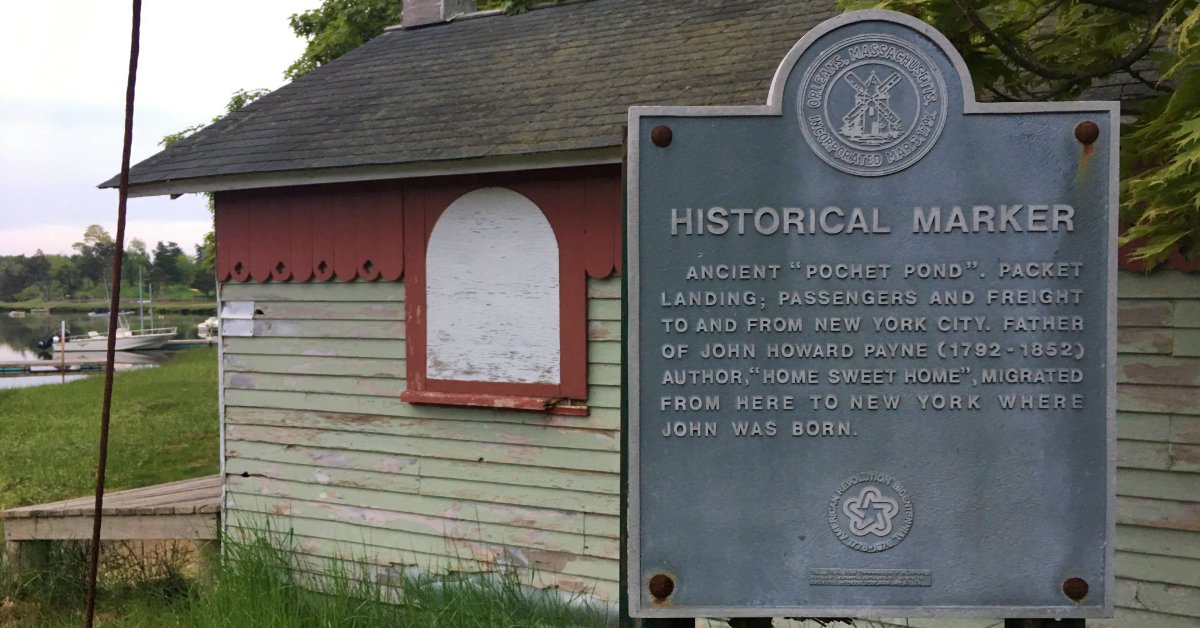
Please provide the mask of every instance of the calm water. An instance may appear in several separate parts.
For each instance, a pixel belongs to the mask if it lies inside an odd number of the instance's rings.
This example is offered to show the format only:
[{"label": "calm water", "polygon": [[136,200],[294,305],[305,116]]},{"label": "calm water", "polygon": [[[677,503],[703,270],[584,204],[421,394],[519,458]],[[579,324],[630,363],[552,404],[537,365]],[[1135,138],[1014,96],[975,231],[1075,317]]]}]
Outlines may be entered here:
[{"label": "calm water", "polygon": [[[0,313],[0,365],[29,363],[58,364],[58,355],[40,350],[34,344],[39,340],[58,334],[61,322],[65,319],[70,335],[84,334],[89,331],[106,332],[108,318],[92,318],[82,314],[27,314],[24,318],[10,319],[6,313]],[[158,365],[170,358],[171,351],[118,352],[116,362],[120,370]],[[206,315],[155,316],[154,327],[178,327],[177,339],[198,338],[196,325],[206,319]],[[47,375],[0,376],[0,389],[62,382],[61,374]],[[104,359],[104,352],[67,352],[67,363],[100,361]],[[130,328],[139,329],[139,321],[136,315],[127,318]],[[85,376],[78,374],[68,374],[67,381]],[[147,316],[145,327],[151,327],[150,320]]]}]

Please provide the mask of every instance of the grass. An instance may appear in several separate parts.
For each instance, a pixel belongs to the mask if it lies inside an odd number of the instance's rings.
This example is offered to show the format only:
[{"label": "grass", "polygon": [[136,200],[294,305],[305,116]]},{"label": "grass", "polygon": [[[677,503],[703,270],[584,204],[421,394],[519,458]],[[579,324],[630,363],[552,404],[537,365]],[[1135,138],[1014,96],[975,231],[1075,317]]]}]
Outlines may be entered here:
[{"label": "grass", "polygon": [[[126,628],[154,627],[227,628],[266,626],[274,628],[340,627],[357,628],[411,627],[416,628],[598,628],[609,625],[609,618],[588,608],[581,599],[565,599],[553,594],[531,594],[512,573],[502,572],[490,578],[416,576],[382,585],[358,568],[358,562],[337,561],[319,581],[303,574],[294,560],[294,548],[288,535],[261,533],[246,540],[225,540],[225,559],[211,569],[189,579],[182,576],[187,567],[171,559],[157,569],[130,569],[128,554],[117,553],[116,570],[106,561],[99,586],[98,625]],[[38,568],[0,569],[0,573],[21,574],[0,579],[0,626],[75,626],[80,625],[85,555],[83,544],[65,544]]]},{"label": "grass", "polygon": [[[217,390],[217,358],[215,348],[184,350],[163,366],[120,373],[115,375],[107,484],[110,491],[133,488],[218,473],[219,468]],[[94,490],[103,378],[98,376],[74,382],[0,391],[0,509],[88,495]]]}]

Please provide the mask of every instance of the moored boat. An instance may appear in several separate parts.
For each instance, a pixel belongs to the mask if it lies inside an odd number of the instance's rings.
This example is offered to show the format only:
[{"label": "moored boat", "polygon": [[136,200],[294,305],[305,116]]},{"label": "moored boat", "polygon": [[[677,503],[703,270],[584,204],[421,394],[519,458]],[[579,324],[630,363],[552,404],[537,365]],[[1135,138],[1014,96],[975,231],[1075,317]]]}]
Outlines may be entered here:
[{"label": "moored boat", "polygon": [[[116,351],[133,351],[159,349],[178,334],[176,327],[134,330],[122,327],[116,330],[115,347]],[[39,343],[40,348],[56,352],[60,351],[75,352],[106,351],[107,347],[108,335],[89,330],[86,334],[73,336],[68,335],[65,342],[57,335]]]}]

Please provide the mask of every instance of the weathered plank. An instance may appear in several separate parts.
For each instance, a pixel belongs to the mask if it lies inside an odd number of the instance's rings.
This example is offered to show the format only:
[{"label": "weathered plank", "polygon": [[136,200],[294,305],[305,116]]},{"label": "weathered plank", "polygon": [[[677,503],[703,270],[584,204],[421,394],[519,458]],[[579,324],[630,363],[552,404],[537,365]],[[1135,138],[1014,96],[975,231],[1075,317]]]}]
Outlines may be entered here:
[{"label": "weathered plank", "polygon": [[225,372],[241,372],[372,377],[405,379],[406,373],[406,363],[404,359],[360,358],[350,358],[315,356],[285,356],[226,353],[222,357],[222,362]]},{"label": "weathered plank", "polygon": [[1181,585],[1192,587],[1200,587],[1200,561],[1187,558],[1149,555],[1116,551],[1115,572],[1125,578],[1158,583]]},{"label": "weathered plank", "polygon": [[404,302],[404,287],[402,282],[359,282],[289,283],[230,283],[221,284],[221,297],[223,301],[259,301],[360,302]]},{"label": "weathered plank", "polygon": [[1200,359],[1149,355],[1122,354],[1117,358],[1118,369],[1117,373],[1118,383],[1146,384],[1168,386],[1200,387]]},{"label": "weathered plank", "polygon": [[300,338],[282,338],[224,337],[222,340],[225,353],[285,356],[316,356],[362,358],[384,358],[400,360],[405,358],[405,340]]},{"label": "weathered plank", "polygon": [[[1187,445],[1172,443],[1169,448],[1170,463],[1172,471],[1177,471],[1193,473],[1200,473],[1200,446]],[[1200,482],[1200,477],[1196,479]]]},{"label": "weathered plank", "polygon": [[[1165,414],[1117,412],[1117,435],[1120,440],[1164,442],[1169,442],[1171,437],[1171,417]],[[1119,453],[1124,444],[1118,444]]]},{"label": "weathered plank", "polygon": [[587,316],[590,321],[621,321],[621,301],[613,299],[597,299],[593,298],[588,300],[587,309]]},{"label": "weathered plank", "polygon": [[[101,530],[101,540],[164,540],[215,539],[218,519],[217,513],[189,513],[189,514],[113,516],[106,517]],[[91,517],[77,516],[35,517],[5,520],[5,536],[8,541],[39,540],[79,540],[92,538],[93,522]]]},{"label": "weathered plank", "polygon": [[380,321],[366,320],[358,321],[336,320],[313,320],[273,319],[259,320],[253,320],[253,337],[344,339],[377,339],[386,340],[405,339],[406,325],[404,321]]},{"label": "weathered plank", "polygon": [[1200,417],[1176,416],[1170,417],[1171,429],[1169,440],[1174,443],[1189,444],[1193,444],[1200,445]]},{"label": "weathered plank", "polygon": [[[496,505],[539,510],[546,516],[568,512],[604,515],[605,517],[592,518],[589,534],[603,537],[611,522],[607,517],[615,517],[619,512],[619,501],[615,496],[535,487],[521,487],[457,480],[442,480],[434,478],[420,478],[421,496],[455,500],[466,513]],[[250,493],[281,498],[324,502],[350,506],[370,506],[399,512],[412,512],[412,494],[345,487],[333,487],[255,476],[245,477],[235,475],[228,478],[227,490],[240,493]],[[528,527],[545,527],[545,523],[526,521]]]},{"label": "weathered plank", "polygon": [[340,449],[462,460],[491,461],[503,463],[556,468],[565,468],[616,473],[619,466],[618,456],[610,452],[573,449],[562,449],[531,445],[500,444],[487,442],[449,441],[435,439],[312,429],[237,425],[226,425],[226,441],[252,441]]},{"label": "weathered plank", "polygon": [[1200,275],[1190,274],[1168,269],[1148,274],[1118,272],[1118,294],[1120,299],[1200,299]]},{"label": "weathered plank", "polygon": [[1200,329],[1188,329],[1176,328],[1174,331],[1175,338],[1174,343],[1174,355],[1178,356],[1193,357],[1200,357]]},{"label": "weathered plank", "polygon": [[251,372],[227,372],[224,378],[226,389],[281,391],[289,391],[301,393],[322,393],[340,395],[366,395],[398,399],[407,388],[406,380],[393,377],[382,378],[343,376],[278,374]]},{"label": "weathered plank", "polygon": [[[442,418],[466,421],[481,421],[495,423],[518,423],[536,425],[547,425],[606,430],[618,429],[620,420],[619,408],[591,406],[587,417],[568,416],[543,413],[510,411],[487,408],[472,408],[398,403],[396,399],[361,395],[345,395],[276,391],[226,389],[225,396],[227,407],[304,410],[353,414],[423,418]],[[611,403],[612,392],[606,392],[602,402]]]},{"label": "weathered plank", "polygon": [[1171,470],[1171,461],[1169,443],[1138,441],[1120,441],[1117,448],[1117,464],[1119,468],[1129,469]]},{"label": "weathered plank", "polygon": [[1174,349],[1175,336],[1170,329],[1152,328],[1117,328],[1117,345],[1118,353],[1170,355]]},{"label": "weathered plank", "polygon": [[351,469],[384,473],[391,476],[402,475],[418,476],[421,459],[414,456],[307,447],[301,446],[233,440],[226,443],[226,458],[228,462],[238,459],[249,459],[267,462],[276,462],[297,465],[309,465],[319,468]]},{"label": "weathered plank", "polygon": [[1200,476],[1188,473],[1131,469],[1124,469],[1118,474],[1117,485],[1118,495],[1170,500],[1185,502],[1200,502]]},{"label": "weathered plank", "polygon": [[619,494],[619,478],[616,474],[501,464],[493,462],[457,461],[341,450],[318,449],[306,447],[236,441],[227,444],[227,460],[248,459],[297,465],[312,465],[318,468],[332,468],[379,472],[391,476],[399,474],[488,482],[518,486],[532,485],[558,489],[615,495]]},{"label": "weathered plank", "polygon": [[[278,502],[260,512],[287,517],[293,524],[302,519],[311,521],[312,526],[324,525],[324,534],[332,534],[340,538],[353,538],[354,529],[379,541],[408,539],[412,535],[428,536],[440,541],[451,538],[459,538],[530,549],[562,552],[613,559],[619,558],[618,540],[598,537],[588,538],[581,534],[537,529],[524,525],[504,525],[465,519],[422,515],[377,508],[291,499]],[[233,503],[239,503],[239,496],[234,494]],[[248,510],[243,503],[238,510]]]},{"label": "weathered plank", "polygon": [[354,321],[405,321],[405,307],[402,301],[385,302],[357,301],[336,302],[324,301],[309,302],[301,301],[274,301],[255,300],[255,309],[262,312],[255,315],[255,319],[285,319],[329,321],[333,320]]},{"label": "weathered plank", "polygon": [[319,486],[325,486],[374,490],[404,493],[419,493],[420,477],[414,474],[386,473],[340,468],[310,466],[270,461],[264,461],[243,457],[231,458],[226,461],[226,472],[230,475],[245,477],[257,477],[279,479]]},{"label": "weathered plank", "polygon": [[620,505],[617,496],[553,489],[533,486],[519,487],[509,485],[469,482],[458,480],[445,480],[437,478],[422,478],[421,487],[422,494],[453,497],[474,501],[486,501],[506,504],[536,506],[548,508],[609,515],[619,515]]},{"label": "weathered plank", "polygon": [[619,452],[621,443],[618,433],[598,430],[514,423],[500,426],[484,422],[392,417],[270,409],[253,410],[230,407],[227,411],[227,425],[255,425],[337,431],[349,431],[365,434],[386,434],[399,436],[558,448]]},{"label": "weathered plank", "polygon": [[620,338],[621,325],[619,321],[601,320],[594,320],[588,322],[588,328],[587,337],[589,341],[610,342],[620,342]]},{"label": "weathered plank", "polygon": [[1121,299],[1118,303],[1118,314],[1117,321],[1118,327],[1171,327],[1175,313],[1175,302],[1167,300],[1135,300]]},{"label": "weathered plank", "polygon": [[1136,412],[1152,412],[1176,414],[1200,415],[1200,387],[1194,388],[1184,387],[1125,384],[1117,386],[1117,411]]},{"label": "weathered plank", "polygon": [[602,342],[591,342],[588,347],[590,363],[608,364],[621,365],[621,345],[618,343]]},{"label": "weathered plank", "polygon": [[588,382],[594,385],[615,386],[620,386],[621,378],[621,365],[593,363],[588,366]]},{"label": "weathered plank", "polygon": [[621,296],[621,283],[620,278],[615,276],[610,278],[601,280],[593,279],[589,279],[587,284],[588,296],[589,299],[615,299],[619,300]]},{"label": "weathered plank", "polygon": [[[535,506],[489,502],[472,502],[443,496],[424,494],[378,493],[346,487],[328,490],[306,484],[260,477],[230,475],[227,495],[239,495],[264,500],[277,510],[286,509],[286,503],[293,500],[329,503],[348,507],[365,506],[402,513],[408,513],[467,521],[500,524],[614,539],[619,536],[619,519],[615,516]],[[239,499],[229,501],[230,508],[236,509],[246,507]]]},{"label": "weathered plank", "polygon": [[[1194,619],[1200,618],[1200,588],[1182,586],[1118,578],[1115,598],[1118,605],[1127,608],[1181,616],[1188,616]],[[1188,618],[1178,617],[1182,622],[1186,622]]]},{"label": "weathered plank", "polygon": [[1135,553],[1182,557],[1200,560],[1200,535],[1193,532],[1127,525],[1119,525],[1115,539],[1117,549]]},{"label": "weathered plank", "polygon": [[1200,328],[1200,300],[1189,300],[1176,302],[1176,307],[1175,316],[1173,321],[1176,328]]},{"label": "weathered plank", "polygon": [[1200,531],[1200,504],[1196,503],[1123,496],[1118,496],[1117,501],[1117,522],[1121,524],[1183,531],[1196,533]]}]

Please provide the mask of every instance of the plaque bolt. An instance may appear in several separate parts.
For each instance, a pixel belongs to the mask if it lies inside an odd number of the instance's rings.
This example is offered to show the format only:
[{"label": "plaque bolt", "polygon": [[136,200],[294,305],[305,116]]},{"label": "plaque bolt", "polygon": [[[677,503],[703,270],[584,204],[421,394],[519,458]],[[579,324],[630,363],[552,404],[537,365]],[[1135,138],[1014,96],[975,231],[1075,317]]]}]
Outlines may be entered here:
[{"label": "plaque bolt", "polygon": [[1099,138],[1100,132],[1099,126],[1094,122],[1089,120],[1080,123],[1075,127],[1074,134],[1077,141],[1086,146],[1094,143]]},{"label": "plaque bolt", "polygon": [[670,127],[666,126],[655,126],[651,132],[651,139],[654,144],[660,148],[664,148],[670,145],[673,139],[673,133]]},{"label": "plaque bolt", "polygon": [[1077,603],[1082,601],[1087,595],[1089,591],[1089,585],[1084,579],[1076,577],[1072,577],[1063,582],[1062,590],[1066,596]]},{"label": "plaque bolt", "polygon": [[663,601],[673,593],[675,586],[673,579],[669,576],[661,573],[652,576],[649,581],[648,586],[649,591],[656,601]]}]

